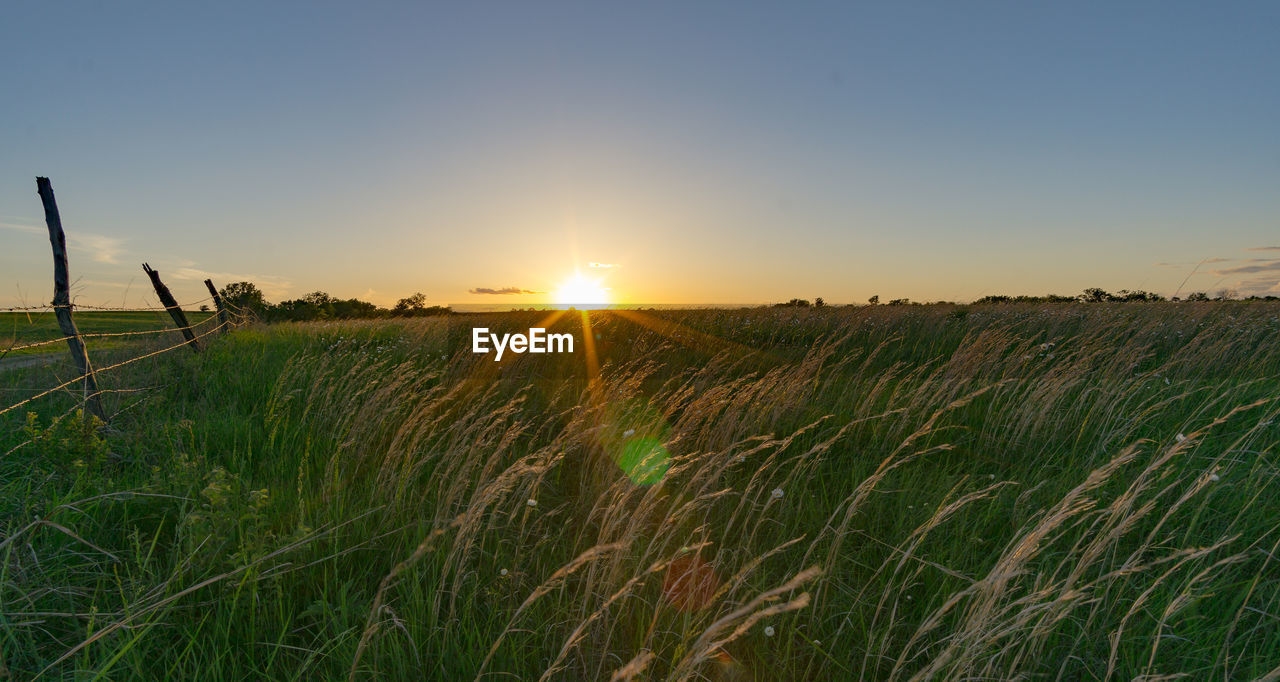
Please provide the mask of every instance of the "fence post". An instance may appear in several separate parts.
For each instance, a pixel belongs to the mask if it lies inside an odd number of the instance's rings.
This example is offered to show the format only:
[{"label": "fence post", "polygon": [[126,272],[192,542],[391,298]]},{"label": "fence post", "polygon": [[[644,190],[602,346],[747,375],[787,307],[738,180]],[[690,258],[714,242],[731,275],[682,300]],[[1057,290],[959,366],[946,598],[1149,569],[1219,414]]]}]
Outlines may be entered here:
[{"label": "fence post", "polygon": [[78,370],[84,377],[84,403],[88,412],[105,423],[107,419],[101,405],[96,380],[85,346],[72,317],[69,287],[69,270],[65,236],[55,198],[49,179],[45,177],[37,177],[37,188],[42,201],[54,259],[54,277],[55,289],[53,303],[56,318],[62,333],[67,340],[73,360]]},{"label": "fence post", "polygon": [[144,263],[143,268],[149,277],[160,300],[184,336],[188,344],[194,352],[199,352],[200,348],[185,314],[181,309],[168,288],[160,279],[158,271],[152,269],[148,264]]},{"label": "fence post", "polygon": [[[204,282],[208,289],[215,304],[219,321],[219,326],[228,326],[228,315],[221,298],[216,288],[210,279],[205,279]],[[229,330],[224,328],[224,333]]]}]

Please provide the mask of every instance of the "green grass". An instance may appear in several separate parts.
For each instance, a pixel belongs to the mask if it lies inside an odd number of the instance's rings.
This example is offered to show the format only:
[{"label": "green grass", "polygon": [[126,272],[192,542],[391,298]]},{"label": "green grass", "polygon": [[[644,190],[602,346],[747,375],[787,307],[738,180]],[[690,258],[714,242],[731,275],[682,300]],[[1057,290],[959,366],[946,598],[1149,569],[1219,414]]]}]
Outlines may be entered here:
[{"label": "green grass", "polygon": [[[94,334],[121,334],[163,329],[177,329],[166,311],[106,311],[76,310],[73,316],[79,333],[88,337],[87,343],[91,349],[119,348],[137,340],[140,335],[93,338]],[[67,352],[67,345],[55,343],[26,348],[16,348],[24,345],[64,338],[52,311],[38,312],[0,312],[0,358],[51,353]],[[208,319],[213,313],[187,311],[186,315],[190,324],[195,326]],[[197,327],[197,334],[207,329]]]},{"label": "green grass", "polygon": [[[75,417],[73,396],[58,395],[1,417],[0,468],[0,647],[12,677],[191,679],[610,679],[936,679],[1037,677],[1095,679],[1183,674],[1196,678],[1253,678],[1280,670],[1280,456],[1280,306],[1264,304],[951,306],[590,314],[592,353],[583,345],[582,317],[568,313],[552,325],[578,337],[573,355],[507,355],[501,363],[470,353],[470,329],[525,330],[546,314],[524,313],[400,322],[319,323],[246,328],[211,341],[203,354],[171,351],[101,378],[106,395],[113,424],[103,435]],[[50,367],[0,371],[2,396],[53,384]]]}]

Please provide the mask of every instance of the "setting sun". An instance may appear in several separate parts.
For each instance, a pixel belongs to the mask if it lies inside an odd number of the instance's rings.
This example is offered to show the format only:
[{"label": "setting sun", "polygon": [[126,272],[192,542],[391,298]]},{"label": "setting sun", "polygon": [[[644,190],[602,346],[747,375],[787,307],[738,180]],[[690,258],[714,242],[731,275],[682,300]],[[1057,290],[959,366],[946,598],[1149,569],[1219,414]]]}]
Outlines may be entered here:
[{"label": "setting sun", "polygon": [[572,306],[580,308],[587,307],[600,307],[610,303],[609,289],[602,286],[600,280],[592,279],[584,276],[580,273],[576,273],[571,277],[563,281],[557,288],[554,295],[556,305]]}]

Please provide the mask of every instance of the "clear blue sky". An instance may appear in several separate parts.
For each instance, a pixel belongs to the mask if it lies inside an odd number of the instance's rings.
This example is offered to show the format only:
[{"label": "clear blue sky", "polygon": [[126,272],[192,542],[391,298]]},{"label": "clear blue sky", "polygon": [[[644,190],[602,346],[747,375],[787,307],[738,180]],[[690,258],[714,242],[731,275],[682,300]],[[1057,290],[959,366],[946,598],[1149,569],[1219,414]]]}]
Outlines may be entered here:
[{"label": "clear blue sky", "polygon": [[139,3],[7,3],[0,20],[0,305],[48,300],[51,264],[34,176],[51,176],[73,246],[72,267],[80,303],[140,303],[146,293],[140,263],[147,260],[187,299],[203,296],[199,279],[253,279],[275,299],[320,290],[387,303],[418,290],[434,303],[524,303],[547,295],[471,294],[474,288],[552,291],[576,269],[601,280],[616,299],[649,302],[759,302],[820,295],[833,302],[886,298],[967,300],[989,293],[1075,293],[1088,286],[1172,291],[1204,260],[1184,290],[1225,288],[1279,292],[1280,240],[1280,3],[1141,2],[1047,3],[530,3]]}]

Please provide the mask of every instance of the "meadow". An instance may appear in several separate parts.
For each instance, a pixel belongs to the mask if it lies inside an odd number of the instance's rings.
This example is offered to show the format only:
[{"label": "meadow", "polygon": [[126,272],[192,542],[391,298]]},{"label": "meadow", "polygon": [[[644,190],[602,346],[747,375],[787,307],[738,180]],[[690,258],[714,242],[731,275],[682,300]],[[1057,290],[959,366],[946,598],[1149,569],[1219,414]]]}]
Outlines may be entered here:
[{"label": "meadow", "polygon": [[[175,324],[165,310],[145,311],[111,311],[77,310],[73,316],[79,332],[90,339],[89,343],[96,349],[119,347],[135,340],[128,335],[139,335],[150,330],[173,329]],[[64,338],[52,311],[32,311],[28,312],[0,312],[0,359],[22,356],[66,352],[66,345],[54,343],[24,348],[17,347]],[[188,322],[193,326],[198,325],[211,317],[212,313],[187,311]]]},{"label": "meadow", "polygon": [[[202,354],[167,352],[103,377],[110,428],[79,417],[73,396],[61,394],[0,417],[0,675],[16,679],[867,680],[990,679],[1280,679],[1280,304],[1229,302],[805,308],[548,314],[529,312],[421,319],[252,325],[210,340]],[[542,323],[579,339],[572,355],[472,355],[471,327],[517,333]],[[0,370],[0,396],[54,384],[52,367]]]}]

